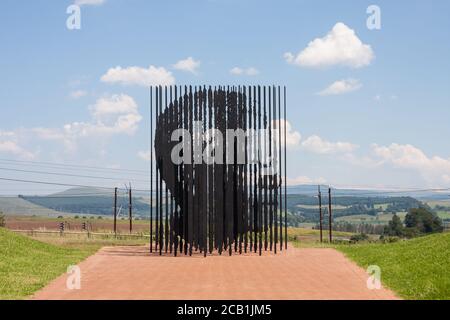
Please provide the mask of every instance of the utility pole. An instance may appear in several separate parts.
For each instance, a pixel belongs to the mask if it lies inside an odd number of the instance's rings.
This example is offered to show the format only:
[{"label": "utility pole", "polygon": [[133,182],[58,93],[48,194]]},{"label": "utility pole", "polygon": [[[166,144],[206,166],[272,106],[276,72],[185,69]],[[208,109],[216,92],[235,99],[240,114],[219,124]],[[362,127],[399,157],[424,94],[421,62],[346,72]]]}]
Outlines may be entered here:
[{"label": "utility pole", "polygon": [[329,200],[328,198],[329,212],[329,241],[331,244],[332,240],[332,216],[331,193],[331,189],[329,186],[328,190]]},{"label": "utility pole", "polygon": [[323,219],[322,214],[322,201],[321,196],[320,185],[318,186],[318,190],[319,208],[319,219],[320,237],[320,242],[324,241],[323,240],[323,227],[322,223]]},{"label": "utility pole", "polygon": [[132,232],[132,194],[131,185],[130,183],[129,194],[129,229],[130,235]]},{"label": "utility pole", "polygon": [[119,188],[115,187],[114,200],[114,232],[116,236],[117,230],[117,193],[118,189]]}]

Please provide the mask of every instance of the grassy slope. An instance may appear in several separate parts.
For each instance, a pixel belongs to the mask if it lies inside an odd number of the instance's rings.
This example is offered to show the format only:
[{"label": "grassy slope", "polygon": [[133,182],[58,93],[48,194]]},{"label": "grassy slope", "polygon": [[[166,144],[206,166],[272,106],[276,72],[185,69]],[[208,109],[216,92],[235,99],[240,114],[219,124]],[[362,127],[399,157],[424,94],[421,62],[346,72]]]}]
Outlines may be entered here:
[{"label": "grassy slope", "polygon": [[66,271],[68,266],[77,263],[98,250],[99,246],[89,246],[82,248],[78,248],[60,247],[27,238],[9,231],[0,227],[0,299],[16,299],[25,298],[44,286],[52,280]]},{"label": "grassy slope", "polygon": [[381,276],[383,283],[399,294],[402,297],[408,299],[450,299],[450,233],[436,234],[400,242],[388,244],[371,244],[349,245],[336,246],[341,251],[364,268],[370,265],[378,265],[381,269]]},{"label": "grassy slope", "polygon": [[9,197],[7,198],[0,198],[0,211],[7,215],[34,215],[53,216],[57,216],[65,213],[60,212],[37,205],[18,197]]}]

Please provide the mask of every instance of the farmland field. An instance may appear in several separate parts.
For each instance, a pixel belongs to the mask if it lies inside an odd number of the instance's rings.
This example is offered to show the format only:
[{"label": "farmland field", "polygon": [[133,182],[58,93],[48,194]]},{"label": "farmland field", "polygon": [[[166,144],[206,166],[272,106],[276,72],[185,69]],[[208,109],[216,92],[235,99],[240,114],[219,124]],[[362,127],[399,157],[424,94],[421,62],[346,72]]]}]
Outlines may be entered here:
[{"label": "farmland field", "polygon": [[[319,205],[314,205],[300,204],[295,207],[307,209],[315,209],[319,210]],[[338,205],[333,205],[333,209],[344,209],[348,208],[348,206]],[[325,208],[327,204],[324,204],[323,208]]]},{"label": "farmland field", "polygon": [[[67,222],[65,229],[67,231],[80,231],[82,228],[82,223],[85,222],[89,228],[90,231],[99,232],[112,232],[113,228],[113,219],[107,218],[98,219],[97,217],[92,218],[87,216],[84,218],[81,216],[77,219],[72,216],[69,216],[61,218],[24,216],[6,216],[6,228],[14,230],[59,230],[59,226],[61,222]],[[149,220],[133,220],[133,232],[143,233],[148,232],[149,228]],[[117,231],[123,233],[129,232],[129,221],[127,220],[117,219]]]},{"label": "farmland field", "polygon": [[430,201],[425,201],[429,206],[433,208],[437,206],[441,206],[450,207],[450,200],[428,200]]},{"label": "farmland field", "polygon": [[450,212],[448,211],[437,211],[437,214],[439,218],[448,220],[449,218],[450,220]]},{"label": "farmland field", "polygon": [[[335,218],[336,223],[337,222],[346,222],[359,224],[363,223],[380,224],[387,224],[391,219],[392,221],[393,214],[391,213],[380,213],[376,216],[372,215],[363,214],[365,215],[352,215],[339,217]],[[403,221],[407,213],[405,212],[396,212],[397,216]]]}]

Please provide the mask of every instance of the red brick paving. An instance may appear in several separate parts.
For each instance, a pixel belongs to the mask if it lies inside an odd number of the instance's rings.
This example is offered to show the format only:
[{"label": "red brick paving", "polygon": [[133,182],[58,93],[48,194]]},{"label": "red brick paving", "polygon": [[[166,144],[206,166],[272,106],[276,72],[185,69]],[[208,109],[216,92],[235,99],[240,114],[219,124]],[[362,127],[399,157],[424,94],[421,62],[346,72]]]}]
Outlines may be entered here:
[{"label": "red brick paving", "polygon": [[62,275],[36,294],[33,299],[195,299],[350,299],[397,299],[396,295],[384,288],[377,290],[369,290],[366,285],[367,275],[365,271],[349,260],[341,253],[332,249],[297,249],[292,247],[278,254],[266,253],[261,257],[255,254],[224,256],[215,255],[204,258],[199,254],[195,254],[191,257],[176,257],[165,255],[150,254],[147,247],[106,247],[79,264],[82,273],[80,290],[70,290],[66,288],[67,275]]}]

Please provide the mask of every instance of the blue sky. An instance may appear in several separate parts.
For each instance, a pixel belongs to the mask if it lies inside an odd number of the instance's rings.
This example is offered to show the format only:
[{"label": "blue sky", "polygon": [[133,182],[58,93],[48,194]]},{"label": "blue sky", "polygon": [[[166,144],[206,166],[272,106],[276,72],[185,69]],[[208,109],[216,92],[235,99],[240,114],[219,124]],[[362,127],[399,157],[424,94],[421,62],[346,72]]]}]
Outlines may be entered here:
[{"label": "blue sky", "polygon": [[[289,148],[288,169],[291,184],[323,182],[335,186],[408,187],[450,187],[450,64],[449,19],[450,5],[448,1],[298,1],[225,0],[167,1],[83,0],[81,6],[81,30],[68,30],[66,8],[75,1],[32,1],[2,0],[0,15],[0,96],[2,115],[0,119],[0,158],[30,161],[44,161],[106,167],[146,170],[149,164],[144,155],[149,148],[149,131],[148,89],[143,85],[147,81],[170,80],[177,84],[279,84],[288,86],[288,120],[291,126],[292,143]],[[381,30],[368,30],[366,8],[373,3],[381,8]],[[0,172],[0,177],[40,179],[39,175]],[[306,50],[312,51],[312,56],[289,62],[284,53],[298,57]],[[112,80],[108,71],[120,66],[122,72]],[[125,115],[131,122],[118,126],[116,119]],[[326,43],[325,49],[309,44],[316,39]],[[150,67],[159,68],[156,75],[145,78]],[[98,185],[102,182],[79,179],[74,182]],[[185,60],[184,69],[174,65],[190,57],[195,65]],[[338,44],[349,39],[353,41],[346,50]],[[122,113],[107,108],[120,107],[126,105]],[[337,34],[336,24],[345,35]]]}]

